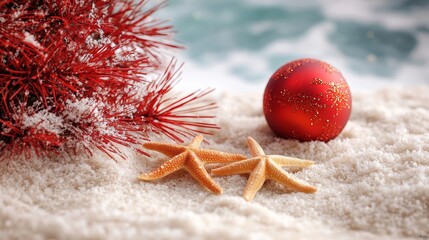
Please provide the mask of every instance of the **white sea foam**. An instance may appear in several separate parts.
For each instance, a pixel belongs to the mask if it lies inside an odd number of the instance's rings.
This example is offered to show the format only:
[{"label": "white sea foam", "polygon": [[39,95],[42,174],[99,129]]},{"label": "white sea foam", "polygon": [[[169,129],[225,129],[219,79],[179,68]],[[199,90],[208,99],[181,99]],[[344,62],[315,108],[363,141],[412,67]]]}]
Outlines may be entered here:
[{"label": "white sea foam", "polygon": [[[357,1],[349,0],[343,1],[325,0],[309,1],[305,3],[286,2],[278,0],[260,1],[247,0],[250,5],[273,5],[289,9],[316,6],[320,6],[324,15],[325,20],[313,26],[303,35],[297,38],[288,38],[274,39],[260,51],[250,50],[244,50],[237,46],[237,50],[228,51],[225,57],[217,58],[206,58],[201,61],[190,57],[184,52],[180,58],[186,62],[184,69],[182,87],[186,89],[192,86],[198,88],[209,86],[222,90],[262,92],[266,83],[273,72],[269,62],[270,57],[282,55],[287,56],[297,56],[297,58],[310,57],[319,59],[329,62],[341,70],[353,91],[374,90],[390,85],[412,85],[429,83],[429,43],[429,35],[425,32],[417,32],[417,28],[423,26],[429,27],[429,22],[425,21],[426,17],[425,8],[413,8],[407,15],[400,11],[382,9],[387,2],[382,0],[372,1]],[[388,67],[393,64],[392,72],[384,76],[375,74],[371,72],[360,72],[351,68],[349,60],[350,56],[339,50],[337,46],[329,39],[329,35],[336,29],[333,21],[343,21],[343,20],[366,24],[374,24],[382,27],[389,31],[401,31],[412,32],[417,41],[417,45],[408,57],[408,61],[402,58],[400,63],[388,58],[386,66],[381,64],[380,67]],[[264,31],[271,22],[263,21],[251,27],[249,31],[256,33]],[[364,64],[368,65],[379,60],[377,55],[369,53]],[[243,69],[239,75],[232,70],[237,67]],[[256,77],[250,82],[248,75]],[[187,47],[192,49],[192,45]],[[243,70],[247,76],[243,75]]]}]

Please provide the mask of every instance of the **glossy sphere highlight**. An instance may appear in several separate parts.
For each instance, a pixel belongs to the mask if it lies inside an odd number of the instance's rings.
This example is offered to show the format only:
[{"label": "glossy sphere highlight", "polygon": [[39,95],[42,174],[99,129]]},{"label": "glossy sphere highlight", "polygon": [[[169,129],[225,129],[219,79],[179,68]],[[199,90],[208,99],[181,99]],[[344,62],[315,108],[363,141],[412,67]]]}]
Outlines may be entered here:
[{"label": "glossy sphere highlight", "polygon": [[271,129],[280,137],[307,141],[318,140],[326,142],[338,136],[345,126],[350,116],[352,104],[352,100],[350,90],[345,79],[339,71],[328,63],[313,59],[300,59],[284,65],[275,72],[270,79],[266,87],[264,95],[263,104],[264,115]]}]

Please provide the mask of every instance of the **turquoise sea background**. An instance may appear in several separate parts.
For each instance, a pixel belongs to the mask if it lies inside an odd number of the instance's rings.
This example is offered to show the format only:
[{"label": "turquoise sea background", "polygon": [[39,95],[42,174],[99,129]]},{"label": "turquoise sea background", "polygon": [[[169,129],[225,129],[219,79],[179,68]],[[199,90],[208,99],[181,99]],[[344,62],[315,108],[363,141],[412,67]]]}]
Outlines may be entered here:
[{"label": "turquoise sea background", "polygon": [[340,69],[353,90],[370,90],[390,85],[405,86],[423,84],[429,84],[429,0],[377,0],[369,1],[347,0],[339,1],[329,0],[293,1],[271,0],[267,1],[243,0],[170,0],[168,5],[158,13],[160,17],[169,19],[177,32],[176,39],[187,48],[180,52],[178,59],[185,62],[182,80],[184,87],[209,86],[224,90],[258,90],[262,91],[271,74],[282,65],[292,60],[305,57],[317,58],[328,62]]}]

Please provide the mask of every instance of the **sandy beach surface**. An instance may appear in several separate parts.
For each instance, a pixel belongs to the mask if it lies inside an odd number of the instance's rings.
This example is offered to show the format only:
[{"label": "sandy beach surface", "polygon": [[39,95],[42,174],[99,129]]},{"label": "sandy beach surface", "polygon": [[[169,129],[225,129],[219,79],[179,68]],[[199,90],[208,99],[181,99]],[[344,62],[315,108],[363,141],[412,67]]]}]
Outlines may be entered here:
[{"label": "sandy beach surface", "polygon": [[277,154],[313,160],[315,165],[292,174],[298,178],[316,186],[318,190],[314,195],[291,191],[272,181],[267,181],[252,202],[247,202],[241,197],[248,175],[237,175],[213,178],[224,188],[224,195],[214,195],[204,189],[185,171],[180,171],[155,182],[141,182],[137,180],[138,173],[151,171],[167,158],[152,151],[150,158],[127,151],[128,160],[115,162],[99,152],[92,157],[81,156],[66,158],[20,160],[0,164],[0,239],[395,239],[399,238],[420,239],[429,238],[429,87],[407,89],[389,88],[373,92],[354,94],[352,117],[339,137],[329,142],[301,142],[276,138],[267,126],[261,108],[261,95],[219,94],[217,101],[219,106],[217,122],[222,129],[211,136],[206,136],[207,142],[201,147],[249,155],[245,138],[250,135],[259,142],[267,154]]}]

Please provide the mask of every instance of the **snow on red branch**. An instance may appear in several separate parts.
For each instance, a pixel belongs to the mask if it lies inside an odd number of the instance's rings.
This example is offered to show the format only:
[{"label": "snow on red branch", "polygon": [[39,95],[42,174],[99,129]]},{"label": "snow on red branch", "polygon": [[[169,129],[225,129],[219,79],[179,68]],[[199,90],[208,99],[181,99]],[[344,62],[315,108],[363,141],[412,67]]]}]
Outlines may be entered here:
[{"label": "snow on red branch", "polygon": [[172,91],[180,74],[175,60],[169,60],[162,56],[168,49],[179,48],[172,39],[173,29],[153,15],[164,3],[150,6],[149,1],[113,0],[94,0],[90,1],[76,0],[35,0],[11,1],[0,1],[0,158],[9,159],[22,155],[29,157],[33,155],[42,156],[60,152],[77,153],[83,151],[90,155],[97,149],[113,158],[124,157],[117,145],[139,149],[139,144],[150,139],[150,133],[162,134],[178,141],[198,133],[209,133],[208,129],[218,128],[206,120],[213,117],[202,113],[215,107],[214,103],[197,101],[211,92],[211,90],[201,90],[178,97]]}]

